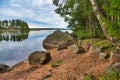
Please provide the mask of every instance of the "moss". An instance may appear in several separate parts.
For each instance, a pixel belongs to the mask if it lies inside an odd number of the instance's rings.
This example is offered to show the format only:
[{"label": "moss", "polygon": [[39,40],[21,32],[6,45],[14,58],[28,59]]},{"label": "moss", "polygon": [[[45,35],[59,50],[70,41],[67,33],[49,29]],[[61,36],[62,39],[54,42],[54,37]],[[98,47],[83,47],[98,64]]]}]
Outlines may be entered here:
[{"label": "moss", "polygon": [[57,67],[59,64],[63,62],[63,60],[56,60],[51,62],[51,67]]},{"label": "moss", "polygon": [[84,80],[93,80],[93,76],[89,74],[87,74],[84,78]]},{"label": "moss", "polygon": [[89,43],[95,43],[101,41],[101,39],[99,38],[92,38],[90,39],[86,39],[82,41],[86,43],[88,42]]},{"label": "moss", "polygon": [[108,40],[105,40],[98,42],[92,45],[95,47],[100,46],[100,47],[104,47],[113,46]]},{"label": "moss", "polygon": [[103,52],[108,52],[116,49],[115,48],[108,40],[102,40],[104,41],[100,41],[94,44],[93,43],[93,47],[99,48],[97,47],[101,48],[102,53]]},{"label": "moss", "polygon": [[106,53],[111,51],[115,51],[116,49],[116,48],[112,46],[110,47],[105,47],[101,49],[102,52],[106,52]]},{"label": "moss", "polygon": [[65,41],[70,40],[72,37],[66,34],[63,33],[65,32],[57,31],[59,30],[56,31],[52,34],[48,36],[53,38],[53,39]]}]

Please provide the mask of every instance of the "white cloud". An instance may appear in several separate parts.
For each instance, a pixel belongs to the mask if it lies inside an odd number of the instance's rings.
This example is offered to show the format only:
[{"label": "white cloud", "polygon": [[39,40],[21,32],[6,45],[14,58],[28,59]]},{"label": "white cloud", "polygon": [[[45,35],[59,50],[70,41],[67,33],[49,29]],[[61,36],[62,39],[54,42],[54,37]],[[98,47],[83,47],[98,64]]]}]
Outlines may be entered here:
[{"label": "white cloud", "polygon": [[[62,18],[57,14],[54,12],[55,8],[55,7],[56,6],[52,5],[52,0],[18,0],[20,1],[16,0],[10,0],[9,3],[10,4],[5,4],[3,8],[2,6],[0,9],[0,17],[5,16],[9,17],[10,18],[18,18],[23,19],[29,23],[31,23],[28,25],[32,25],[30,27],[35,24],[35,25],[39,25],[38,26],[34,26],[32,27],[37,27],[41,26],[46,27],[66,27],[67,25],[68,24],[64,22],[63,18]],[[42,24],[43,23],[45,24]]]}]

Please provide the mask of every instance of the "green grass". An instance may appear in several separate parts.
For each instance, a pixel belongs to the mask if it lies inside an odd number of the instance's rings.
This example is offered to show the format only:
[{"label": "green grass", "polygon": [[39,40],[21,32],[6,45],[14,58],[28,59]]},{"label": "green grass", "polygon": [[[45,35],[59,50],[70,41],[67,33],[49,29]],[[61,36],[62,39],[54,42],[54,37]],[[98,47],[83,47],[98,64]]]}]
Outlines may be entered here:
[{"label": "green grass", "polygon": [[[120,80],[120,70],[116,69],[112,69],[114,70],[110,71],[102,76],[98,79],[96,80]],[[91,78],[93,77],[89,75],[88,76],[87,74],[84,78],[84,80],[95,80]]]},{"label": "green grass", "polygon": [[51,67],[57,67],[59,64],[63,62],[63,60],[56,60],[51,62]]}]

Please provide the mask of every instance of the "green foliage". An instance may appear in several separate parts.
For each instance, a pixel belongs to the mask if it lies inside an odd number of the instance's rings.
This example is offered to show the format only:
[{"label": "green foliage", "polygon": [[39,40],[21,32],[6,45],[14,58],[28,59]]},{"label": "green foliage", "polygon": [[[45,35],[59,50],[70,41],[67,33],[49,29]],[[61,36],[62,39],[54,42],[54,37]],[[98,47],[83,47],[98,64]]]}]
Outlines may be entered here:
[{"label": "green foliage", "polygon": [[68,22],[68,28],[70,28],[74,31],[76,36],[79,38],[83,38],[96,37],[100,37],[102,36],[103,38],[102,29],[101,31],[99,23],[94,14],[93,13],[91,4],[89,0],[53,0],[53,4],[57,6],[57,9],[55,10],[57,14],[58,13],[61,17],[63,17],[66,22]]},{"label": "green foliage", "polygon": [[84,80],[93,80],[92,76],[88,74],[88,76],[87,74],[84,78]]},{"label": "green foliage", "polygon": [[63,60],[56,60],[51,62],[51,67],[55,67],[59,65],[59,64],[63,62]]},{"label": "green foliage", "polygon": [[102,77],[98,80],[120,80],[120,70],[116,69],[114,69],[114,70],[107,73]]},{"label": "green foliage", "polygon": [[16,29],[25,30],[29,30],[28,24],[25,22],[21,20],[17,19],[18,20],[8,20],[10,21],[6,20],[0,21],[0,28],[3,29]]},{"label": "green foliage", "polygon": [[[114,69],[114,70],[107,73],[100,77],[98,80],[120,80],[120,70],[116,69]],[[94,80],[91,75],[86,75],[84,78],[84,80]]]},{"label": "green foliage", "polygon": [[104,18],[103,19],[103,20],[108,27],[107,29],[109,33],[110,34],[116,38],[120,38],[119,33],[120,35],[120,24],[117,24],[117,22],[115,22],[108,20]]},{"label": "green foliage", "polygon": [[112,46],[112,44],[107,40],[102,40],[104,41],[100,41],[92,45],[96,47],[97,46],[105,47]]},{"label": "green foliage", "polygon": [[78,39],[86,39],[92,37],[92,34],[87,32],[84,30],[79,29],[79,30],[75,32],[75,36],[76,35]]}]

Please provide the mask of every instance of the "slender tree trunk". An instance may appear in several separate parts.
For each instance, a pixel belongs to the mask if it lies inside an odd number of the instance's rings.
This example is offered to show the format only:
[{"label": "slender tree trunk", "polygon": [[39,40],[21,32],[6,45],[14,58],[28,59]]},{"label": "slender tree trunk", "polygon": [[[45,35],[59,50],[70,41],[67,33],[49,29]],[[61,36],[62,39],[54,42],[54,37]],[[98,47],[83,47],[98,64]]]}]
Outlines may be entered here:
[{"label": "slender tree trunk", "polygon": [[97,0],[90,0],[90,1],[92,5],[93,10],[99,22],[103,32],[108,40],[119,50],[120,50],[120,49],[119,45],[118,45],[116,40],[107,32],[107,27],[108,27],[102,19],[103,17],[104,19],[104,17],[99,7],[100,7],[98,4]]}]

